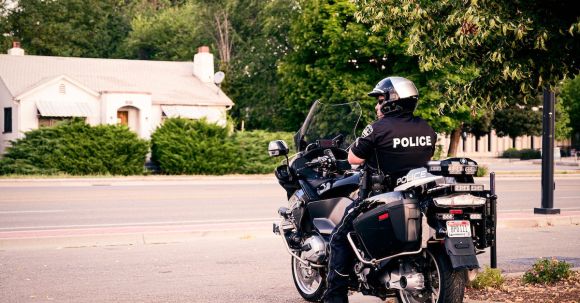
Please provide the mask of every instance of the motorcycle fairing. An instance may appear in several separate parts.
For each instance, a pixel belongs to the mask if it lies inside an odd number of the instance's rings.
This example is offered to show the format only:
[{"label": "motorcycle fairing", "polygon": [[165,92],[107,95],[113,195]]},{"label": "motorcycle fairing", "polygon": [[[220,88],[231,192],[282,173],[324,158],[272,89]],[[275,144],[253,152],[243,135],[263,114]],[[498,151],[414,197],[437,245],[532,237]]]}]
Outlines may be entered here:
[{"label": "motorcycle fairing", "polygon": [[453,269],[474,269],[479,268],[478,260],[475,254],[475,249],[473,244],[473,240],[469,237],[463,237],[451,238],[447,237],[445,240],[445,247],[448,255],[449,255],[452,265]]}]

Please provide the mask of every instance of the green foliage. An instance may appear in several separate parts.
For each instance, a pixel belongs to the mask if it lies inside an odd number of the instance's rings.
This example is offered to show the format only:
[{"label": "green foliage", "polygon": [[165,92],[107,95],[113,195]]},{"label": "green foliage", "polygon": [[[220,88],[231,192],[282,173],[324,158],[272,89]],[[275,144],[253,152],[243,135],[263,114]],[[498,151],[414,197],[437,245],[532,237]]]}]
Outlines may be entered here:
[{"label": "green foliage", "polygon": [[444,154],[443,150],[444,146],[439,144],[437,145],[436,145],[434,154],[432,158],[432,160],[440,160],[442,159],[442,155]]},{"label": "green foliage", "polygon": [[518,150],[514,148],[510,148],[506,150],[505,150],[502,155],[501,157],[504,158],[519,159],[523,160],[536,159],[540,159],[541,157],[541,153],[539,150],[529,149]]},{"label": "green foliage", "polygon": [[78,0],[56,1],[32,0],[18,0],[18,7],[8,12],[7,22],[11,38],[21,42],[28,54],[39,55],[104,58],[111,57],[117,52],[117,48],[129,31],[129,20],[125,14],[126,4],[117,0]]},{"label": "green foliage", "polygon": [[227,130],[217,125],[208,123],[204,120],[191,120],[180,118],[172,118],[166,120],[152,135],[152,160],[158,164],[162,172],[168,174],[214,174],[221,175],[236,172],[242,163],[235,146],[227,138]]},{"label": "green foliage", "polygon": [[278,70],[278,62],[287,54],[289,47],[288,34],[292,17],[297,11],[295,0],[275,0],[271,1],[253,0],[239,0],[237,6],[232,12],[232,26],[235,33],[236,41],[231,60],[228,66],[229,72],[222,88],[237,103],[229,113],[240,123],[244,121],[245,129],[267,129],[271,130],[290,129],[284,126],[282,119],[286,115],[280,96]]},{"label": "green foliage", "polygon": [[580,77],[575,77],[574,79],[566,81],[563,86],[559,98],[562,102],[557,102],[557,106],[561,106],[562,112],[568,115],[567,122],[565,117],[561,119],[566,121],[565,125],[561,127],[556,126],[556,134],[557,138],[561,139],[562,135],[559,135],[558,130],[560,128],[565,128],[564,135],[568,132],[565,131],[567,130],[574,134],[580,134]]},{"label": "green foliage", "polygon": [[419,57],[407,55],[406,50],[409,44],[404,39],[385,42],[386,28],[372,32],[370,26],[356,22],[355,18],[356,8],[351,0],[334,1],[318,0],[312,1],[300,1],[300,10],[292,21],[289,34],[291,51],[281,60],[279,67],[280,82],[279,89],[285,109],[283,113],[285,120],[282,124],[285,130],[296,130],[304,118],[312,102],[318,99],[328,103],[339,103],[360,100],[363,106],[364,122],[368,123],[375,119],[374,100],[365,96],[380,79],[392,75],[403,76],[413,81],[419,90],[420,100],[416,114],[429,122],[436,131],[449,133],[471,118],[473,110],[466,106],[449,106],[445,83],[466,83],[474,69],[443,69],[435,71],[420,70]]},{"label": "green foliage", "polygon": [[519,159],[520,155],[520,151],[514,148],[509,148],[503,152],[501,157],[503,158],[518,159]]},{"label": "green foliage", "polygon": [[[395,54],[386,50],[390,47],[384,44],[381,33],[371,35],[367,27],[354,21],[355,8],[349,0],[331,1],[318,0],[312,1],[302,0],[300,4],[300,10],[291,24],[289,38],[292,49],[282,60],[279,67],[281,97],[285,108],[284,116],[285,120],[284,129],[295,130],[299,127],[313,101],[319,99],[329,103],[341,103],[359,100],[364,102],[367,115],[373,114],[374,101],[366,97],[366,92],[370,91],[376,82],[392,71],[392,65],[385,63],[388,59],[403,65],[410,59],[399,60]],[[367,120],[372,120],[370,115]],[[385,70],[389,65],[389,70]]]},{"label": "green foliage", "polygon": [[488,171],[489,171],[488,167],[484,165],[478,165],[478,168],[475,176],[478,177],[483,177],[488,175]]},{"label": "green foliage", "polygon": [[520,151],[520,159],[522,160],[537,159],[541,159],[541,153],[539,150],[529,149],[524,149]]},{"label": "green foliage", "polygon": [[463,130],[467,132],[472,134],[478,138],[487,135],[491,131],[492,125],[493,116],[492,112],[485,112],[481,113],[475,117],[463,124]]},{"label": "green foliage", "polygon": [[564,261],[558,261],[557,259],[553,259],[549,260],[543,258],[536,261],[531,270],[525,272],[522,279],[524,283],[531,283],[552,284],[567,278],[571,275],[571,264]]},{"label": "green foliage", "polygon": [[525,135],[541,135],[542,129],[542,111],[535,111],[530,108],[526,107],[513,106],[496,112],[492,122],[494,128],[499,137],[509,136],[509,137],[514,138]]},{"label": "green foliage", "polygon": [[445,82],[447,94],[446,102],[451,106],[466,104],[471,108],[494,108],[508,104],[523,103],[535,98],[543,87],[555,88],[562,79],[573,76],[580,71],[580,62],[577,55],[580,50],[580,21],[576,10],[569,9],[576,4],[574,0],[553,1],[438,1],[381,0],[354,0],[358,8],[357,19],[369,24],[375,32],[386,32],[391,41],[407,41],[406,53],[419,57],[422,70],[454,69],[458,71],[475,70],[465,82]]},{"label": "green foliage", "polygon": [[201,28],[201,17],[199,13],[199,6],[191,3],[177,7],[168,7],[153,14],[149,11],[145,11],[135,16],[131,22],[131,31],[124,42],[122,51],[125,57],[144,59],[176,61],[187,61],[191,60],[196,52],[196,46],[200,46],[209,42],[209,40],[200,34]]},{"label": "green foliage", "polygon": [[140,139],[126,127],[109,125],[90,126],[80,119],[76,119],[53,127],[43,128],[27,132],[25,138],[16,140],[8,149],[3,159],[0,160],[0,174],[46,174],[65,173],[73,175],[91,175],[100,174],[127,175],[142,174],[146,155],[148,151],[148,142]]},{"label": "green foliage", "polygon": [[493,269],[486,265],[483,272],[479,272],[476,277],[469,285],[471,288],[480,289],[485,289],[489,287],[496,289],[500,289],[504,282],[505,282],[505,278],[501,275],[501,271],[498,269]]},{"label": "green foliage", "polygon": [[268,153],[268,142],[275,140],[283,140],[290,146],[292,146],[293,134],[286,132],[267,132],[259,130],[254,131],[236,132],[231,139],[237,150],[237,154],[243,163],[238,168],[236,173],[249,174],[257,174],[272,173],[284,158],[285,157],[270,157]]},{"label": "green foliage", "polygon": [[158,128],[152,136],[152,160],[158,163],[163,173],[170,174],[199,174],[218,175],[231,173],[254,174],[271,173],[280,162],[281,158],[270,158],[267,151],[269,141],[284,140],[291,145],[292,133],[256,131],[236,132],[231,136],[227,136],[227,130],[217,125],[207,123],[202,120],[190,120],[178,118],[166,119],[162,126]]}]

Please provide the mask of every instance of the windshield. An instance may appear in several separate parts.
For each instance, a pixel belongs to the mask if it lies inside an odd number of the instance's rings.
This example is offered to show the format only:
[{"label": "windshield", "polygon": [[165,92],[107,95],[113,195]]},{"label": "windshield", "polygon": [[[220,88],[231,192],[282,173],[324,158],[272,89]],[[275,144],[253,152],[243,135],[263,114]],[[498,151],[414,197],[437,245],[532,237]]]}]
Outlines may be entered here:
[{"label": "windshield", "polygon": [[312,106],[301,128],[295,136],[295,143],[298,151],[304,150],[309,144],[314,143],[318,140],[333,139],[340,135],[344,136],[344,142],[338,147],[345,149],[351,145],[362,130],[361,125],[361,118],[362,110],[360,104],[356,102],[337,104],[325,104],[317,99]]}]

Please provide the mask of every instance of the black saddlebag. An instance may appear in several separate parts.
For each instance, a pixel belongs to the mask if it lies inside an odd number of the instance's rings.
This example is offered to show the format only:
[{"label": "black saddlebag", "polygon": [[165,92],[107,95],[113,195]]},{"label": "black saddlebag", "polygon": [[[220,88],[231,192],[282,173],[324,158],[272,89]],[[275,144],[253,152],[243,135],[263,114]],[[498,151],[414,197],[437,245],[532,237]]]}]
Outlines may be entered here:
[{"label": "black saddlebag", "polygon": [[417,250],[420,245],[421,223],[420,217],[420,211],[417,204],[417,200],[406,196],[406,193],[396,192],[392,192],[372,197],[368,199],[384,203],[373,209],[359,215],[353,222],[354,229],[366,252],[372,258],[379,259],[406,251],[410,251]]}]

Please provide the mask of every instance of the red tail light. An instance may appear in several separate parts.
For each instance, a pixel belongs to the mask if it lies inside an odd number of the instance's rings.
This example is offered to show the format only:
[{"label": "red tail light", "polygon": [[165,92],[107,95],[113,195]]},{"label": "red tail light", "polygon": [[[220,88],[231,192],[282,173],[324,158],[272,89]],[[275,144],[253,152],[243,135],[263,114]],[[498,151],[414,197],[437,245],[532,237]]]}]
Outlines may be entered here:
[{"label": "red tail light", "polygon": [[385,214],[382,214],[378,216],[378,220],[381,221],[385,220],[389,218],[389,214],[387,213],[383,213]]},{"label": "red tail light", "polygon": [[457,209],[453,209],[449,211],[450,214],[454,214],[455,215],[459,214],[463,214],[463,210]]}]

